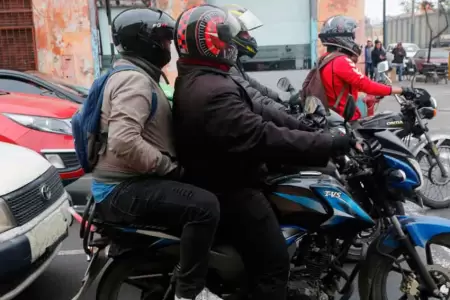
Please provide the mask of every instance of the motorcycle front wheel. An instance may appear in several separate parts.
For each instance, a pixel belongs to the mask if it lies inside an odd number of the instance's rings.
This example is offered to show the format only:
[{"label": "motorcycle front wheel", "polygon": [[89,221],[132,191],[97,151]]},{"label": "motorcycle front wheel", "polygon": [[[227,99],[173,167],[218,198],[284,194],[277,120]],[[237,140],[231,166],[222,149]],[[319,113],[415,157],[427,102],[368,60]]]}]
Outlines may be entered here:
[{"label": "motorcycle front wheel", "polygon": [[[446,178],[442,176],[442,173],[433,156],[430,151],[424,150],[419,152],[416,158],[421,167],[424,180],[422,190],[418,193],[422,199],[425,206],[434,209],[450,208],[450,176]],[[446,139],[437,142],[436,145],[439,152],[439,158],[444,167],[450,175],[450,140]]]}]

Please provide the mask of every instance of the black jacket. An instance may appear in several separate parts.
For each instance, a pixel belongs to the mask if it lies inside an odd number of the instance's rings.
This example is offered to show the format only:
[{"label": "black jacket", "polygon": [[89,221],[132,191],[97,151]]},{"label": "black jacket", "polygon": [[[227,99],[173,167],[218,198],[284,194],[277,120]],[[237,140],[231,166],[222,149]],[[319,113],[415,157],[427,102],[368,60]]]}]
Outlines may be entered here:
[{"label": "black jacket", "polygon": [[375,47],[372,51],[372,62],[374,67],[376,67],[378,64],[379,63],[385,60],[387,59],[381,59],[380,56],[386,56],[386,52],[381,48],[380,49],[376,48]]},{"label": "black jacket", "polygon": [[393,49],[391,53],[394,55],[393,63],[403,64],[404,60],[404,59],[406,56],[406,52],[404,48],[402,47],[397,47]]},{"label": "black jacket", "polygon": [[173,116],[177,155],[185,170],[187,180],[196,185],[215,191],[235,187],[248,187],[259,179],[261,167],[265,162],[282,163],[316,166],[325,166],[330,158],[332,141],[331,135],[300,131],[310,129],[304,127],[299,121],[283,112],[252,102],[245,89],[236,82],[229,73],[206,67],[179,64],[173,101]]},{"label": "black jacket", "polygon": [[278,93],[267,87],[248,75],[244,70],[239,60],[236,65],[230,69],[231,74],[232,74],[234,79],[240,83],[246,90],[253,102],[259,103],[264,105],[268,105],[276,109],[285,111],[286,107],[282,104],[277,101],[279,101],[279,97]]}]

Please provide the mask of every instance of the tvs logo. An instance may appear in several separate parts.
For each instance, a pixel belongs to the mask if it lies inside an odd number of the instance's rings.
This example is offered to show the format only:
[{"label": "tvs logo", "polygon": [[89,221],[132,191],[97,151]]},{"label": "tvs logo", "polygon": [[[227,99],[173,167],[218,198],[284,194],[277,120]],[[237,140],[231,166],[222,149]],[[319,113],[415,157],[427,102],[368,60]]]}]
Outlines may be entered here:
[{"label": "tvs logo", "polygon": [[342,198],[342,194],[341,192],[331,191],[326,191],[324,192],[325,196],[325,197],[329,197],[334,198],[341,200],[343,200]]}]

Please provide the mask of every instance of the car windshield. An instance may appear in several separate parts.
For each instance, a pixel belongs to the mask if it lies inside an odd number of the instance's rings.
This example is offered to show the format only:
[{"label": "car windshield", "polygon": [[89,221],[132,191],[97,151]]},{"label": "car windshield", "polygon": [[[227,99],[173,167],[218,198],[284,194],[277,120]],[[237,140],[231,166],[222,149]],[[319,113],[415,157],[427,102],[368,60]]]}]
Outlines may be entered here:
[{"label": "car windshield", "polygon": [[417,45],[413,44],[404,44],[404,47],[407,52],[414,52],[419,50],[419,47]]},{"label": "car windshield", "polygon": [[[431,51],[431,58],[440,59],[448,59],[449,57],[449,51]],[[427,54],[428,56],[428,51]]]},{"label": "car windshield", "polygon": [[51,83],[66,91],[71,93],[82,97],[86,97],[88,93],[88,90],[82,87],[80,87],[67,83],[63,80],[38,72],[30,71],[29,74],[33,75]]}]

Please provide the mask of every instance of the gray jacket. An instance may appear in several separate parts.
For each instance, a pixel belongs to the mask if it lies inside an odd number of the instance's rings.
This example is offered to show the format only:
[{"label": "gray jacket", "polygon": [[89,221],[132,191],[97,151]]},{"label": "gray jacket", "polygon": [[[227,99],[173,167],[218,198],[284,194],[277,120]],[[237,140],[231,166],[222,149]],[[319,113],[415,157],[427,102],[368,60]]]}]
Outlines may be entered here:
[{"label": "gray jacket", "polygon": [[275,109],[280,110],[286,110],[286,107],[282,104],[278,102],[278,93],[267,87],[263,85],[253,78],[249,77],[238,65],[231,68],[230,72],[231,72],[233,79],[239,83],[247,92],[250,97],[254,103],[258,103],[262,105],[267,105]]}]

